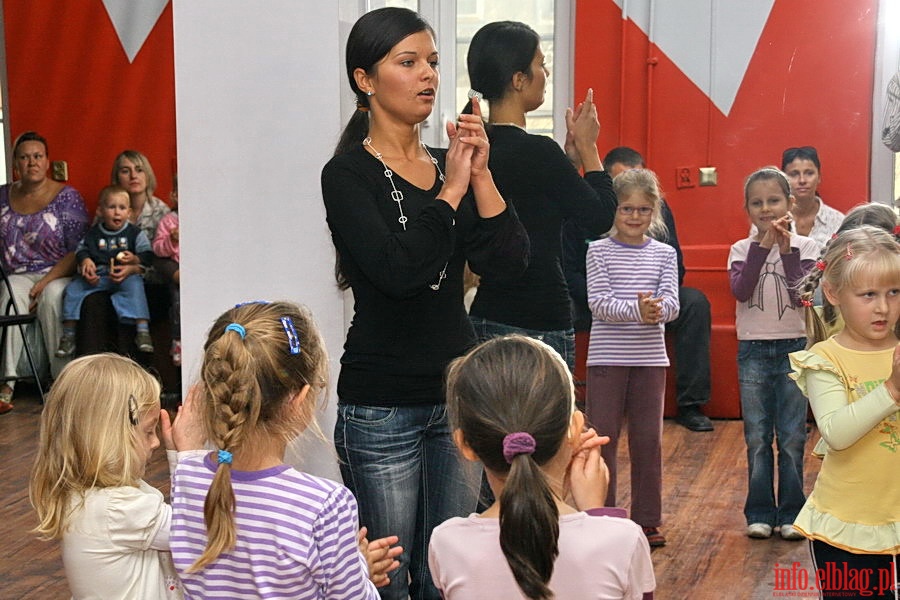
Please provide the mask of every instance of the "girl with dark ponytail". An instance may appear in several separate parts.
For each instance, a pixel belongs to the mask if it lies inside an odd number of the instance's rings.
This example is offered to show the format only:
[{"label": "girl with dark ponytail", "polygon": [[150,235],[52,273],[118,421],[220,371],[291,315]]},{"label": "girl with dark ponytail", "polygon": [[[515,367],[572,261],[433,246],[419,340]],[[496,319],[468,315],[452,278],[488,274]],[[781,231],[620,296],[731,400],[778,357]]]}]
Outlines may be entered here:
[{"label": "girl with dark ponytail", "polygon": [[427,545],[432,529],[448,518],[469,513],[476,507],[479,467],[460,460],[449,433],[443,390],[443,375],[448,363],[475,345],[475,335],[463,306],[463,273],[466,262],[476,274],[517,277],[527,265],[528,241],[525,231],[496,188],[488,164],[489,146],[478,107],[447,126],[449,149],[427,148],[420,140],[420,124],[431,115],[439,85],[438,56],[432,29],[419,15],[406,9],[390,7],[366,13],[354,24],[347,43],[345,68],[358,108],[344,132],[335,155],[322,170],[322,195],[337,256],[339,282],[353,290],[354,313],[345,344],[337,390],[339,405],[334,437],[344,480],[358,498],[361,518],[376,539],[396,534],[405,549],[390,587],[382,590],[382,599],[439,599],[427,568]]},{"label": "girl with dark ponytail", "polygon": [[[471,85],[470,97],[486,100],[491,108],[487,129],[491,144],[490,167],[502,195],[516,210],[531,240],[531,255],[528,269],[518,278],[483,275],[469,314],[480,340],[516,332],[543,340],[559,352],[572,370],[575,359],[575,339],[567,285],[561,266],[561,228],[564,221],[582,230],[581,239],[600,236],[612,227],[616,204],[610,176],[603,170],[596,142],[600,129],[592,91],[575,111],[568,110],[566,152],[550,137],[528,133],[525,129],[527,113],[543,105],[549,71],[545,64],[538,34],[526,24],[512,21],[488,23],[474,35],[466,58]],[[471,100],[463,112],[471,112]]]},{"label": "girl with dark ponytail", "polygon": [[[480,515],[451,519],[433,531],[428,561],[436,584],[446,600],[512,598],[575,600],[594,598],[640,598],[654,589],[655,583],[647,540],[639,526],[630,520],[582,513],[604,506],[608,475],[598,448],[609,439],[598,437],[593,429],[583,432],[584,416],[575,409],[571,374],[557,353],[545,343],[524,336],[512,335],[488,340],[452,364],[448,374],[447,399],[455,441],[466,459],[482,462],[497,501]],[[564,503],[568,487],[576,508]]]}]

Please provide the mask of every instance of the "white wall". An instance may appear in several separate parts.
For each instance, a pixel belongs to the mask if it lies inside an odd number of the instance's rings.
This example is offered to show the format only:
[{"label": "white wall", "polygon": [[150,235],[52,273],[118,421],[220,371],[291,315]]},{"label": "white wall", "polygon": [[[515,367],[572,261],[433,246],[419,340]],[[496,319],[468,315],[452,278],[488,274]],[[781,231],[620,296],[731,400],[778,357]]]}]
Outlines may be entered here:
[{"label": "white wall", "polygon": [[302,450],[304,469],[334,478],[339,477],[330,441],[334,420],[334,390],[344,335],[343,298],[335,286],[333,274],[334,257],[320,193],[319,172],[330,157],[343,122],[339,98],[349,93],[344,85],[338,2],[309,0],[270,0],[262,4],[243,0],[173,0],[180,212],[182,235],[182,315],[185,387],[197,379],[203,341],[214,318],[237,302],[254,299],[289,299],[308,305],[313,312],[327,343],[331,359],[331,386],[327,405],[318,420],[329,441]]}]

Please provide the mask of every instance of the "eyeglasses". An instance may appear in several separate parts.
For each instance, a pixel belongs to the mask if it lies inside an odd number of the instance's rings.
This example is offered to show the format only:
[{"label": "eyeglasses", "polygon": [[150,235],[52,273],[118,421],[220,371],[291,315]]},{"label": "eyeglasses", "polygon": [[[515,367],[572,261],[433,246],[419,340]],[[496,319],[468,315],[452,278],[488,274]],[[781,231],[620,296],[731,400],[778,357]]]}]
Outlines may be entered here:
[{"label": "eyeglasses", "polygon": [[803,146],[801,147],[794,147],[784,150],[782,157],[782,167],[783,167],[797,159],[804,159],[809,160],[815,164],[818,169],[819,163],[819,157],[816,148],[811,146]]},{"label": "eyeglasses", "polygon": [[622,215],[629,216],[633,215],[635,212],[643,217],[649,216],[653,212],[653,208],[648,206],[641,206],[639,207],[629,206],[618,206],[617,209],[618,213]]}]

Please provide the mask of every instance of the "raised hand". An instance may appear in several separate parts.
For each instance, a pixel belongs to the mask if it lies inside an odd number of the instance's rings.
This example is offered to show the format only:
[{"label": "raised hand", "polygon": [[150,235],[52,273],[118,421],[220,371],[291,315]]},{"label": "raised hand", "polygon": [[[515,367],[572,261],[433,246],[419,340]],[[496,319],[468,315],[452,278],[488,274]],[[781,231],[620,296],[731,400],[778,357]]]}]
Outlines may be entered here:
[{"label": "raised hand", "polygon": [[367,538],[367,528],[363,527],[359,530],[357,538],[360,552],[366,559],[369,570],[369,578],[376,587],[383,587],[390,584],[389,573],[399,567],[399,561],[395,558],[402,553],[403,548],[396,545],[400,540],[396,535],[377,539],[369,542]]},{"label": "raised hand", "polygon": [[609,442],[609,436],[599,436],[592,428],[582,433],[578,444],[574,449],[571,461],[567,471],[564,485],[568,494],[570,493],[576,508],[583,510],[603,507],[607,493],[609,474],[608,469],[601,455],[600,447]]},{"label": "raised hand", "polygon": [[460,114],[458,126],[460,143],[470,144],[473,148],[471,159],[471,170],[470,177],[474,179],[484,176],[488,173],[488,163],[490,146],[484,126],[480,104],[477,98],[472,98],[472,114]]}]

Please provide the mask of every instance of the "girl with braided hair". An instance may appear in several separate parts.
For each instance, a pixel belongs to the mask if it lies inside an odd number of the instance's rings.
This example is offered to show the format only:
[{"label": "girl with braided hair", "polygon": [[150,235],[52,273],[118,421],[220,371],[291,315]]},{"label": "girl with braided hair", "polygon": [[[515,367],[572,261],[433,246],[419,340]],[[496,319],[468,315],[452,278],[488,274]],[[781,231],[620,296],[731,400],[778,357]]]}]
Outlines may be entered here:
[{"label": "girl with braided hair", "polygon": [[[872,575],[868,583],[858,582],[857,597],[898,598],[897,555],[900,550],[900,468],[900,276],[900,247],[893,236],[875,227],[863,226],[841,233],[829,243],[819,269],[806,280],[805,295],[811,298],[811,291],[820,285],[828,302],[841,311],[845,326],[838,334],[823,340],[821,319],[815,311],[808,311],[808,334],[813,347],[791,354],[792,376],[808,399],[823,440],[823,461],[813,490],[793,524],[793,529],[809,539],[816,572],[850,571]],[[852,583],[828,578],[816,582],[822,598],[846,597]]]},{"label": "girl with braided hair", "polygon": [[391,547],[398,538],[385,538],[368,543],[362,531],[357,539],[357,505],[352,493],[342,485],[295,470],[283,461],[288,441],[313,424],[317,396],[325,386],[327,361],[325,346],[309,311],[294,304],[251,302],[228,310],[214,323],[206,343],[201,373],[201,402],[207,434],[217,451],[179,462],[174,478],[172,496],[173,518],[171,544],[175,562],[188,597],[205,598],[263,597],[280,598],[378,599],[378,593],[370,578],[380,584],[390,583],[385,573],[399,565],[393,558],[403,550]]},{"label": "girl with braided hair", "polygon": [[[801,287],[802,292],[801,296],[807,303],[811,301],[815,312],[819,313],[820,321],[811,322],[811,311],[807,311],[807,328],[823,327],[815,336],[817,341],[823,340],[843,330],[844,323],[837,308],[831,305],[821,293],[821,289],[818,285],[821,275],[821,270],[814,270],[804,281]],[[842,232],[857,228],[863,225],[869,225],[882,229],[896,237],[898,233],[896,215],[893,209],[886,205],[873,202],[857,205],[849,211],[835,234],[834,238]],[[823,257],[816,264],[824,265],[824,254],[827,250],[827,245],[823,252]],[[810,346],[815,342],[810,339],[806,345]]]},{"label": "girl with braided hair", "polygon": [[[609,439],[598,437],[592,428],[583,433],[584,415],[575,409],[572,377],[561,356],[545,343],[526,336],[514,335],[489,339],[450,365],[447,386],[447,403],[456,443],[465,459],[482,462],[496,500],[484,513],[449,519],[433,531],[429,551],[429,563],[435,584],[445,600],[492,600],[496,598],[560,599],[617,598],[639,599],[653,591],[655,583],[647,539],[639,525],[630,520],[613,516],[613,509],[603,509],[609,475],[598,448]],[[576,509],[563,501],[570,491]]]}]

